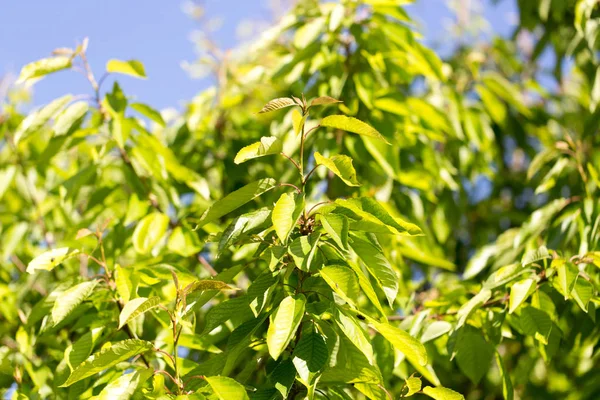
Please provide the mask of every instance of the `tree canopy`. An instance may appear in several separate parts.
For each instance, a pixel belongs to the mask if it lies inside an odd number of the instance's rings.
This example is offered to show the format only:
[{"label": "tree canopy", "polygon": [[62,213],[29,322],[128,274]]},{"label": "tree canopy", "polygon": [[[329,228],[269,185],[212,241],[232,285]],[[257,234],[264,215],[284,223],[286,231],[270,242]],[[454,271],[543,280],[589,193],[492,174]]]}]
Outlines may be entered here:
[{"label": "tree canopy", "polygon": [[[122,91],[119,80],[147,77],[142,60],[107,60],[104,72],[90,70],[87,40],[73,48],[57,48],[52,55],[26,65],[2,105],[0,119],[0,390],[17,399],[398,399],[597,399],[600,395],[600,327],[597,320],[600,256],[600,73],[599,46],[600,8],[595,0],[518,0],[519,20],[513,36],[459,43],[444,57],[425,45],[410,13],[409,0],[318,1],[302,1],[251,44],[226,55],[209,49],[198,62],[214,74],[215,84],[189,101],[182,112],[162,112]],[[61,70],[82,70],[90,82],[90,93],[66,95],[25,113],[19,91]],[[103,91],[106,73],[120,76],[111,89]],[[540,59],[551,53],[552,65]]]}]

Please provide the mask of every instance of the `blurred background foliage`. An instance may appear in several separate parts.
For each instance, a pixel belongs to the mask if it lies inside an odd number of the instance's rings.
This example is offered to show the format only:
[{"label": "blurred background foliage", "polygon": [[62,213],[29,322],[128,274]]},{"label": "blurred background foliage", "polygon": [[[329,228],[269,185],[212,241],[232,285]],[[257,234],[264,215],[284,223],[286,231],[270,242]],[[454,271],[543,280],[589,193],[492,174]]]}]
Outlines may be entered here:
[{"label": "blurred background foliage", "polygon": [[[182,111],[158,112],[146,104],[131,102],[116,82],[105,97],[71,97],[55,105],[45,122],[72,99],[90,105],[78,121],[59,135],[55,124],[27,125],[22,105],[29,99],[27,86],[0,85],[2,108],[0,116],[0,385],[49,399],[63,364],[63,353],[81,334],[60,328],[73,323],[80,327],[115,324],[115,314],[103,305],[80,307],[62,324],[38,335],[39,324],[45,312],[41,300],[61,283],[95,275],[99,270],[85,259],[73,259],[44,276],[24,274],[28,262],[44,250],[62,246],[96,248],[93,238],[74,239],[81,228],[105,227],[104,245],[108,262],[129,269],[166,298],[174,291],[169,272],[153,266],[167,264],[183,274],[206,277],[245,265],[252,257],[251,249],[232,247],[216,258],[218,237],[230,218],[193,230],[207,206],[231,192],[268,175],[289,183],[297,179],[284,158],[269,158],[269,162],[237,165],[232,160],[237,151],[264,136],[282,136],[292,130],[292,112],[256,115],[267,101],[281,96],[331,96],[343,101],[341,112],[370,123],[394,145],[387,146],[365,137],[331,132],[313,136],[313,149],[325,155],[350,154],[363,186],[347,187],[325,170],[316,170],[317,182],[308,186],[307,204],[340,197],[369,196],[386,204],[393,214],[420,225],[425,237],[380,237],[385,254],[401,277],[399,294],[392,313],[400,326],[425,342],[437,380],[471,399],[518,398],[523,399],[594,399],[600,397],[598,327],[597,323],[600,207],[600,138],[598,134],[600,83],[598,56],[600,11],[595,0],[517,0],[518,23],[511,36],[481,35],[488,26],[471,1],[452,1],[457,17],[451,33],[453,47],[438,52],[425,46],[404,0],[322,2],[309,0],[280,6],[275,23],[261,29],[260,39],[229,50],[217,47],[201,4],[188,3],[185,10],[200,23],[202,34],[195,35],[198,59],[184,66],[194,76],[211,75],[215,84],[192,98]],[[179,226],[187,235],[184,248],[165,238],[148,255],[135,251],[131,239],[138,220],[157,210],[169,215],[172,230]],[[534,279],[523,301],[544,312],[553,329],[544,334],[537,319],[532,332],[511,308],[514,280]],[[411,369],[382,344],[376,352],[386,388],[398,398]],[[188,346],[189,359],[200,366],[226,345],[228,335],[222,333]],[[267,194],[237,211],[235,215],[273,204],[279,193]],[[243,289],[258,276],[260,268],[247,268],[234,279]],[[163,327],[142,322],[137,329],[146,337],[161,337]],[[297,142],[290,135],[284,144],[287,154],[297,151]],[[69,388],[60,397],[90,397]],[[568,264],[576,277],[569,280],[559,264]],[[317,111],[316,118],[332,113],[328,107]],[[196,318],[202,322],[207,309],[198,309]],[[242,360],[233,371],[244,373]],[[106,123],[101,112],[111,114]],[[92,302],[102,303],[101,293]]]}]

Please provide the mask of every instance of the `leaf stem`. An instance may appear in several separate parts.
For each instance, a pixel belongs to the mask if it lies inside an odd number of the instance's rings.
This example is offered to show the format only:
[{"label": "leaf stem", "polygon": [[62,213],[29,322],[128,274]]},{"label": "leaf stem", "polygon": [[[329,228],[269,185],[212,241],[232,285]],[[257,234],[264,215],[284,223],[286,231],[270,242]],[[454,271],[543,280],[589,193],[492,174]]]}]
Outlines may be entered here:
[{"label": "leaf stem", "polygon": [[319,165],[315,165],[304,178],[303,181],[303,186],[305,185],[310,177],[314,172],[320,164]]},{"label": "leaf stem", "polygon": [[277,186],[286,186],[293,187],[300,195],[302,192],[302,190],[297,186],[293,184],[289,183],[281,183]]},{"label": "leaf stem", "polygon": [[296,168],[299,172],[302,177],[302,170],[298,163],[286,154],[283,152],[279,153],[286,158],[291,162],[293,163]]}]

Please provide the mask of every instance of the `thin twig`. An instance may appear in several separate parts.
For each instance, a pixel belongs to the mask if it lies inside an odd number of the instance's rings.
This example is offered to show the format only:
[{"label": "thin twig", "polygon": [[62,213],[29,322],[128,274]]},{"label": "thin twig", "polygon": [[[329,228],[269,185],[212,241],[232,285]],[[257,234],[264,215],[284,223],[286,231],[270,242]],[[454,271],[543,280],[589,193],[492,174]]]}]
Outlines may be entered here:
[{"label": "thin twig", "polygon": [[293,187],[300,195],[302,192],[302,190],[295,185],[290,183],[281,183],[277,186],[286,186]]},{"label": "thin twig", "polygon": [[284,152],[280,152],[280,154],[286,158],[293,163],[293,164],[300,173],[301,175],[302,173],[302,172],[301,168],[295,160],[294,160],[286,154]]}]

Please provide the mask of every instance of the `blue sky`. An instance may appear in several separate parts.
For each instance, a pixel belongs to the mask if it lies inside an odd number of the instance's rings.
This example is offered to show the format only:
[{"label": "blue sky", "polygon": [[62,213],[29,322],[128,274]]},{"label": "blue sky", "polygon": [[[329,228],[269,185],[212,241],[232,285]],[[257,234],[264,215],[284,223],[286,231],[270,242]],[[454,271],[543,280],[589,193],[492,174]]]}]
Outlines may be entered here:
[{"label": "blue sky", "polygon": [[[146,102],[158,108],[179,107],[210,83],[206,80],[193,80],[181,67],[181,60],[193,61],[195,57],[194,48],[189,39],[191,32],[199,27],[182,10],[183,0],[160,1],[152,0],[0,0],[0,76],[9,73],[17,74],[22,65],[50,54],[53,49],[60,47],[72,47],[86,36],[91,40],[88,52],[91,65],[97,75],[101,75],[107,60],[111,58],[127,59],[136,58],[144,63],[149,80],[145,80],[123,77],[118,78],[127,94],[136,94],[138,101]],[[221,46],[230,47],[237,43],[236,28],[239,22],[249,19],[269,20],[268,0],[206,0],[207,15],[222,18],[222,27],[214,36]],[[449,0],[419,0],[408,8],[409,13],[422,23],[427,42],[433,43],[444,36],[444,22],[452,16],[446,7]],[[65,93],[81,94],[89,92],[89,85],[83,76],[74,72],[63,72],[36,83],[34,94],[34,104],[43,104]],[[514,14],[514,0],[503,0],[499,6],[486,6],[485,15],[491,22],[494,31],[504,34],[510,33],[510,14]],[[111,86],[110,78],[105,84],[106,89]]]}]

